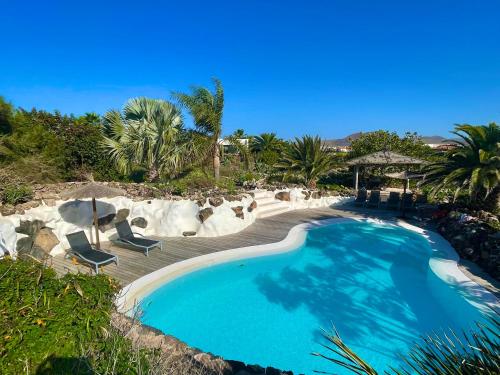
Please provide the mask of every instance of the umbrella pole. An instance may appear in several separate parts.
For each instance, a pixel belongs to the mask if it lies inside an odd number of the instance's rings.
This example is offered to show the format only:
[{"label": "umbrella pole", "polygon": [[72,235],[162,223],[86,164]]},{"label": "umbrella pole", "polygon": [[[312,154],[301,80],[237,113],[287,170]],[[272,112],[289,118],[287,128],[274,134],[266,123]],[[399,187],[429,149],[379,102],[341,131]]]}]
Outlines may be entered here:
[{"label": "umbrella pole", "polygon": [[406,180],[404,183],[403,196],[401,204],[402,204],[402,218],[405,218],[405,198],[407,189],[407,185]]},{"label": "umbrella pole", "polygon": [[94,224],[95,228],[96,244],[96,248],[99,249],[100,249],[100,245],[98,229],[98,220],[96,202],[95,197],[92,197],[92,201],[93,217]]}]

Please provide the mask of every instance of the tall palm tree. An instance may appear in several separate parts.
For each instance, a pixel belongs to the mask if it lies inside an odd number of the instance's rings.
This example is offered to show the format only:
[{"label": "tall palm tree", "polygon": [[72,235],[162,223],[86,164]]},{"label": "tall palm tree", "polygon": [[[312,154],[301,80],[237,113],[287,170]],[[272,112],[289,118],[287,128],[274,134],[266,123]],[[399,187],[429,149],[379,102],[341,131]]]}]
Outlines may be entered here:
[{"label": "tall palm tree", "polygon": [[433,186],[431,192],[432,196],[443,188],[452,187],[455,191],[454,199],[464,190],[468,190],[468,194],[471,201],[484,200],[494,195],[493,202],[499,193],[500,171],[500,128],[495,122],[485,126],[458,125],[452,133],[462,139],[455,141],[456,147],[448,151],[445,160],[427,165],[426,172],[426,183]]},{"label": "tall palm tree", "polygon": [[222,131],[222,123],[224,104],[224,91],[221,82],[217,78],[213,78],[215,89],[213,93],[206,88],[197,86],[193,87],[191,94],[181,93],[174,93],[173,96],[178,100],[180,104],[186,108],[193,118],[197,130],[200,134],[205,136],[207,140],[206,145],[206,149],[211,157],[213,162],[214,174],[216,181],[220,178],[220,155],[221,153],[219,141]]},{"label": "tall palm tree", "polygon": [[296,138],[284,152],[282,160],[277,164],[277,168],[286,171],[285,177],[292,175],[296,175],[302,177],[308,187],[315,188],[317,180],[320,176],[330,170],[332,164],[332,160],[328,152],[322,145],[322,140],[318,137],[304,136],[301,138]]},{"label": "tall palm tree", "polygon": [[107,112],[103,118],[105,136],[103,144],[111,159],[122,173],[129,173],[132,166],[142,166],[148,170],[148,181],[156,181],[160,176],[167,175],[171,176],[177,174],[190,158],[190,143],[183,128],[181,113],[175,105],[163,100],[140,97],[129,100],[124,106],[123,114],[115,110]]}]

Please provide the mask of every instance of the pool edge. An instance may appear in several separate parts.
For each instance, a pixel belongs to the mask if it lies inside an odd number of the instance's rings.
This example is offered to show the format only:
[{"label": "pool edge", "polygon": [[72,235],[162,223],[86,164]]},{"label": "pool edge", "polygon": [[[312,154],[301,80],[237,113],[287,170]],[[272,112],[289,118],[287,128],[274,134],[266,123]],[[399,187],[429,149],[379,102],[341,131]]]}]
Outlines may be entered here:
[{"label": "pool edge", "polygon": [[186,274],[208,267],[233,261],[271,255],[288,252],[295,249],[304,243],[309,229],[344,222],[362,221],[390,225],[396,225],[400,227],[420,234],[426,239],[433,251],[444,253],[446,256],[432,257],[429,261],[429,267],[439,278],[459,291],[469,303],[486,313],[499,308],[499,302],[496,296],[485,288],[469,278],[458,267],[459,256],[449,242],[438,233],[415,226],[401,220],[395,221],[389,221],[378,219],[369,219],[354,217],[319,219],[296,225],[291,228],[283,240],[271,243],[230,249],[195,257],[171,264],[139,278],[121,289],[117,295],[115,302],[118,311],[126,314],[132,312],[134,308],[141,300],[152,292],[159,286],[171,281]]}]

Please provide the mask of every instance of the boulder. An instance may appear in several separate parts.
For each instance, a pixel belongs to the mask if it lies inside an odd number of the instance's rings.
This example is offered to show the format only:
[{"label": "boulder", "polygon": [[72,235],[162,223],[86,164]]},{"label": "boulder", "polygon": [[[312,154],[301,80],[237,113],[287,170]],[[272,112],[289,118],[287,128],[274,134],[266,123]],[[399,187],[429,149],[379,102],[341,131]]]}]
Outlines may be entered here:
[{"label": "boulder", "polygon": [[311,196],[311,193],[310,192],[306,190],[302,190],[301,193],[305,196],[304,199],[305,200],[309,200]]},{"label": "boulder", "polygon": [[101,232],[105,232],[111,229],[115,228],[114,223],[116,221],[115,219],[117,215],[115,213],[111,213],[107,215],[102,217],[98,217],[98,225],[99,229]]},{"label": "boulder", "polygon": [[52,229],[46,227],[41,229],[36,235],[33,245],[33,248],[37,248],[41,250],[48,255],[53,248],[60,242],[56,235],[52,231]]},{"label": "boulder", "polygon": [[148,223],[146,219],[142,217],[137,217],[133,219],[132,218],[131,225],[133,226],[140,227],[138,228],[143,228],[143,229],[147,227]]},{"label": "boulder", "polygon": [[244,219],[243,206],[238,206],[236,207],[232,207],[232,209],[235,213],[237,218]]},{"label": "boulder", "polygon": [[186,237],[195,236],[196,234],[196,232],[194,231],[185,231],[181,234]]},{"label": "boulder", "polygon": [[317,199],[321,198],[322,195],[321,192],[317,191],[313,191],[315,192],[312,192],[311,197],[313,199]]},{"label": "boulder", "polygon": [[248,212],[252,212],[253,210],[257,208],[257,203],[254,199],[249,206],[248,205],[248,209],[247,207]]},{"label": "boulder", "polygon": [[216,207],[220,206],[223,202],[223,198],[221,197],[209,197],[209,203],[211,206]]},{"label": "boulder", "polygon": [[33,246],[33,239],[30,237],[23,237],[18,240],[16,244],[16,250],[19,255],[26,254],[30,254]]},{"label": "boulder", "polygon": [[2,205],[0,208],[0,214],[3,216],[7,216],[12,215],[16,213],[16,209],[13,205],[7,204],[6,205]]},{"label": "boulder", "polygon": [[283,201],[290,201],[290,193],[288,192],[283,191],[275,194],[275,199]]},{"label": "boulder", "polygon": [[210,206],[209,208],[205,208],[199,211],[198,217],[203,224],[213,213],[213,210]]},{"label": "boulder", "polygon": [[118,222],[126,220],[130,213],[130,210],[125,208],[118,210],[118,211],[115,218],[115,222]]},{"label": "boulder", "polygon": [[20,223],[19,227],[15,228],[15,232],[23,234],[33,237],[45,226],[44,222],[40,220],[32,220],[34,221],[26,220],[21,220]]}]

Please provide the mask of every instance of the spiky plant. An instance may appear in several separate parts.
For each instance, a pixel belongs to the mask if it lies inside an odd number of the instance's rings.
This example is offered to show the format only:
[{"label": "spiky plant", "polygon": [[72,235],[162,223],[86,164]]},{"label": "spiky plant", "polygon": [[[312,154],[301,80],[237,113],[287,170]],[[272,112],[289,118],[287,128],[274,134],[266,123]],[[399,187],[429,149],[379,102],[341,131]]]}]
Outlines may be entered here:
[{"label": "spiky plant", "polygon": [[110,111],[105,114],[103,119],[105,131],[105,136],[103,144],[111,159],[122,173],[129,173],[132,166],[142,166],[148,170],[148,181],[155,181],[161,176],[171,176],[177,174],[190,159],[192,145],[183,130],[181,114],[175,105],[167,101],[140,97],[128,101],[124,107],[123,114],[115,110]]},{"label": "spiky plant", "polygon": [[283,141],[275,135],[277,133],[263,133],[259,135],[252,138],[250,142],[250,148],[251,152],[257,154],[268,151],[279,151],[283,149]]},{"label": "spiky plant", "polygon": [[473,201],[490,199],[496,201],[495,197],[490,197],[491,194],[498,195],[500,182],[500,128],[496,123],[492,123],[487,126],[458,125],[452,133],[461,138],[461,141],[454,141],[456,147],[448,151],[444,160],[428,165],[425,170],[426,174],[425,183],[432,186],[431,197],[444,188],[454,188],[454,200],[464,190],[468,191],[469,199]]},{"label": "spiky plant", "polygon": [[320,176],[330,170],[332,166],[332,160],[330,155],[326,149],[322,144],[322,140],[318,137],[304,136],[301,138],[296,138],[285,150],[281,159],[275,167],[285,172],[285,178],[292,176],[297,176],[303,179],[307,186],[311,188],[315,188],[317,180]]},{"label": "spiky plant", "polygon": [[224,104],[224,91],[220,80],[213,78],[215,89],[213,93],[206,88],[197,86],[192,88],[191,94],[181,93],[173,93],[174,98],[176,98],[182,106],[186,108],[193,118],[198,133],[206,138],[205,147],[212,159],[215,179],[219,181],[220,173],[220,156],[221,152],[219,142],[222,131],[222,123]]},{"label": "spiky plant", "polygon": [[[402,358],[405,364],[402,368],[390,368],[385,374],[404,375],[416,374],[421,375],[476,375],[480,374],[489,375],[500,374],[500,321],[497,314],[485,323],[476,322],[476,330],[467,333],[459,334],[450,329],[440,335],[435,334],[422,338],[421,342],[415,344],[408,354]],[[335,364],[343,367],[358,375],[378,375],[377,371],[361,358],[343,342],[337,331],[333,328],[333,332],[323,332],[330,345],[323,345],[333,356],[326,355],[319,353],[312,353],[313,355],[321,357]],[[315,371],[326,374],[327,372]]]}]

